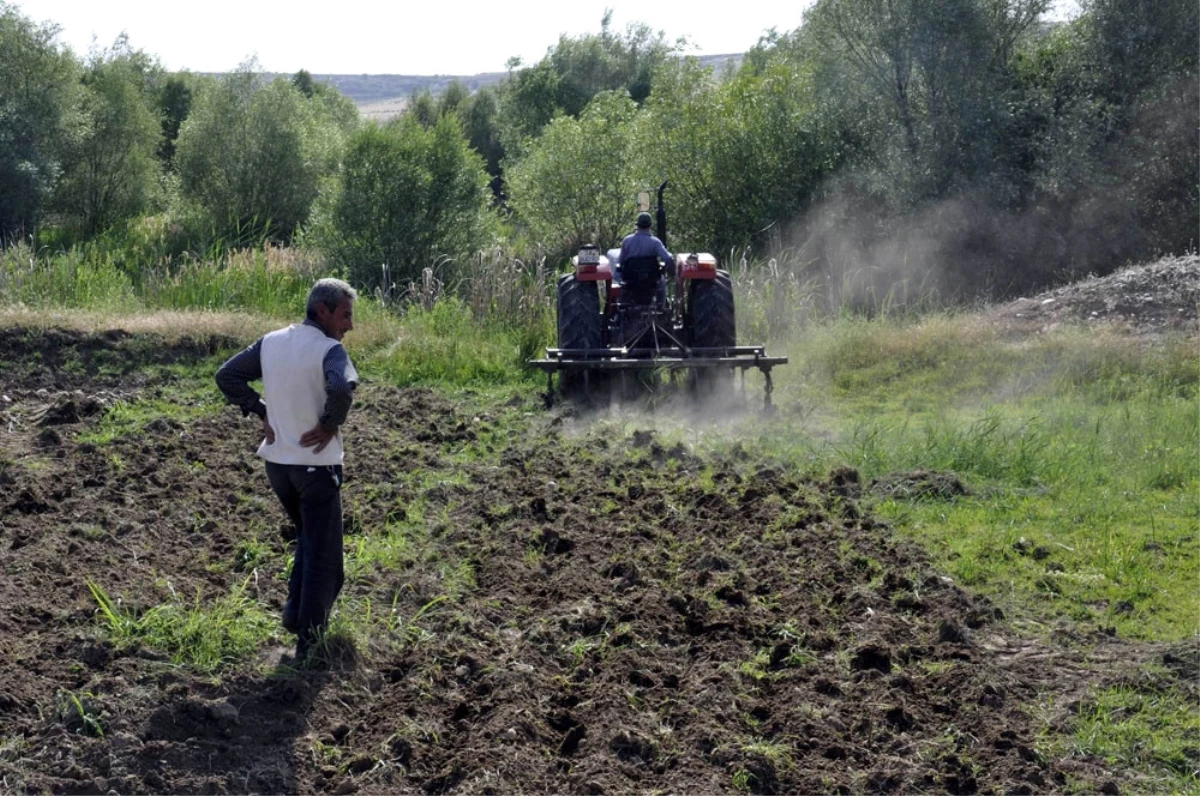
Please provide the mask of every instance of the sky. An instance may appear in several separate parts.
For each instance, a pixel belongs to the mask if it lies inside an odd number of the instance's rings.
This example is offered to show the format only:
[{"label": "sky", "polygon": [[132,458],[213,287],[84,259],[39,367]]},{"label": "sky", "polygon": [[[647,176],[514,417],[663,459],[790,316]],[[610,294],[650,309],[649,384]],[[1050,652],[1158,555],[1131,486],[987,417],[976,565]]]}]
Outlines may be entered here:
[{"label": "sky", "polygon": [[303,68],[314,74],[470,75],[505,71],[509,57],[520,57],[526,65],[538,62],[563,34],[570,36],[598,33],[606,9],[613,10],[611,30],[623,34],[630,23],[645,23],[672,41],[684,35],[695,47],[686,51],[698,55],[744,53],[771,27],[785,33],[800,26],[803,12],[814,0],[738,0],[732,3],[697,0],[512,0],[485,3],[481,0],[348,0],[316,2],[309,0],[211,0],[186,3],[157,0],[14,0],[21,14],[37,22],[52,22],[60,27],[59,41],[83,57],[95,42],[104,49],[125,31],[133,47],[156,56],[169,71],[220,72],[232,70],[249,57],[257,56],[261,72],[292,73]]}]

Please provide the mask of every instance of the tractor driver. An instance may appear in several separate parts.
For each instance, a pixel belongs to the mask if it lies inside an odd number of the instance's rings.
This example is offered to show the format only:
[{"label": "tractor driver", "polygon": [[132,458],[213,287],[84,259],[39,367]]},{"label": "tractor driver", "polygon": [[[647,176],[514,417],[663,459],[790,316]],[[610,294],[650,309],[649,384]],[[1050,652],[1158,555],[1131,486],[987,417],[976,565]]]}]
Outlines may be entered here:
[{"label": "tractor driver", "polygon": [[650,230],[652,222],[651,215],[647,212],[642,212],[637,216],[635,232],[625,237],[622,242],[618,259],[618,265],[633,257],[656,256],[665,264],[668,275],[674,275],[674,257],[665,247],[659,238],[653,235]]}]

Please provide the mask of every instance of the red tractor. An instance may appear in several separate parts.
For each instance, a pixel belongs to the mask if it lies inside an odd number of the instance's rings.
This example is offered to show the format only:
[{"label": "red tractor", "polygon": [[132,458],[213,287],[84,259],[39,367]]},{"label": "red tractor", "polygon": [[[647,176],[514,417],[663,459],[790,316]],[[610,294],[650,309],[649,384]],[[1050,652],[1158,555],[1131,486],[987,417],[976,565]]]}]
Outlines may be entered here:
[{"label": "red tractor", "polygon": [[[530,361],[549,375],[548,397],[553,395],[553,374],[560,373],[560,388],[563,394],[591,399],[602,389],[615,387],[621,395],[628,393],[631,371],[641,385],[657,385],[659,373],[688,373],[687,384],[693,389],[712,389],[729,381],[734,371],[757,367],[765,376],[767,407],[771,405],[771,367],[787,363],[786,357],[767,357],[763,346],[737,346],[733,287],[728,271],[720,269],[716,258],[707,252],[679,253],[671,264],[654,257],[637,257],[619,263],[619,248],[602,254],[596,245],[584,245],[572,259],[573,271],[560,277],[557,288],[558,347],[547,349],[547,358]],[[666,245],[666,215],[663,203],[664,182],[657,190],[657,236]]]}]

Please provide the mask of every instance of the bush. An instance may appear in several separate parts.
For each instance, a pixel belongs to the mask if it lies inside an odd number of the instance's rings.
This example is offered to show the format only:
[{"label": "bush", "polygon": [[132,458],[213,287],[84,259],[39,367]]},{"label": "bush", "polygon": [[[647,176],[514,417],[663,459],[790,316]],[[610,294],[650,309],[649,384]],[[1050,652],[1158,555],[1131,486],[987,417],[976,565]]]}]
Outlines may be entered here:
[{"label": "bush", "polygon": [[550,123],[539,139],[530,144],[526,156],[506,167],[511,197],[510,204],[554,263],[565,258],[583,243],[597,243],[604,249],[618,246],[623,233],[632,230],[637,183],[631,129],[637,107],[625,93],[607,92],[597,95],[578,119],[562,115]]},{"label": "bush", "polygon": [[315,213],[307,239],[324,249],[356,285],[367,289],[392,286],[379,284],[383,269],[397,283],[420,282],[423,269],[444,263],[462,263],[483,245],[489,225],[488,177],[481,157],[469,149],[457,117],[449,113],[427,129],[415,118],[406,114],[386,126],[371,124],[351,136],[339,185],[328,193]]},{"label": "bush", "polygon": [[251,63],[213,83],[202,84],[188,119],[182,125],[176,145],[175,162],[184,198],[202,207],[222,236],[235,245],[258,242],[265,235],[275,241],[287,242],[307,217],[323,182],[335,175],[349,123],[342,105],[324,91],[309,98],[289,80],[280,77],[267,85]]},{"label": "bush", "polygon": [[118,222],[138,216],[149,209],[160,188],[161,165],[156,153],[161,137],[161,126],[149,84],[161,69],[147,56],[131,48],[125,38],[121,36],[111,49],[93,55],[84,76],[80,108],[83,122],[79,134],[66,149],[63,174],[55,192],[56,207],[67,216],[68,224],[84,235],[93,235]]},{"label": "bush", "polygon": [[79,66],[68,50],[60,48],[55,41],[59,29],[52,25],[38,25],[20,14],[16,7],[0,1],[0,245],[34,232],[58,176],[62,151],[71,136],[70,114],[80,90]]}]

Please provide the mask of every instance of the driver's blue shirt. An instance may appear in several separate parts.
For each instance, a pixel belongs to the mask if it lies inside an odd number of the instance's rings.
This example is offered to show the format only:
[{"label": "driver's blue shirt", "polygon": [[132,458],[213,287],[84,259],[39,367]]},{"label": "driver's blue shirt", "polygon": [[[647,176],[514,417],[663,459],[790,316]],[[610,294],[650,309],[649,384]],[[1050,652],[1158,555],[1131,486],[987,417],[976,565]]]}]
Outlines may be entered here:
[{"label": "driver's blue shirt", "polygon": [[660,240],[647,229],[639,229],[624,238],[621,245],[618,264],[625,262],[628,258],[648,256],[656,256],[665,263],[669,272],[673,270],[674,264],[674,257],[665,247]]}]

